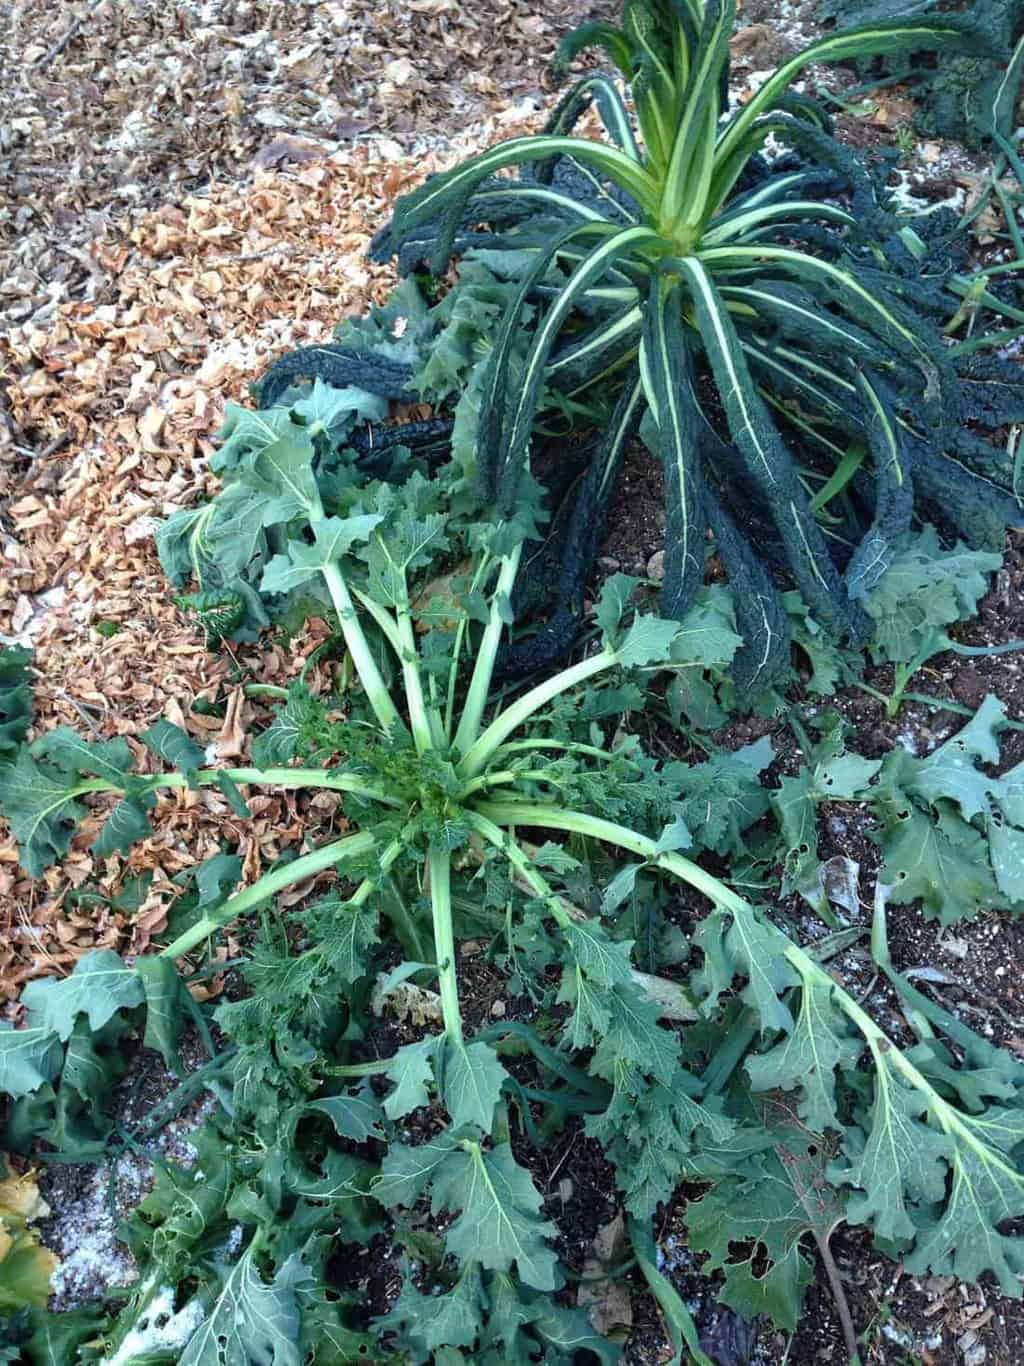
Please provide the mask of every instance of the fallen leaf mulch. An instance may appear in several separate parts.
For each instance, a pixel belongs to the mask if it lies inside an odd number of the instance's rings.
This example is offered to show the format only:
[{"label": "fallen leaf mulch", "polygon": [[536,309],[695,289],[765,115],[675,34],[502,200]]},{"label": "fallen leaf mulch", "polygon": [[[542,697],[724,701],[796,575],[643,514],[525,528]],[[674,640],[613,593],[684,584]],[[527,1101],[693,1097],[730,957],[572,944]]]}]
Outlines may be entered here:
[{"label": "fallen leaf mulch", "polygon": [[613,0],[478,0],[470,6],[449,0],[223,0],[64,0],[0,0],[0,324],[51,320],[62,300],[80,297],[97,279],[89,242],[128,210],[149,208],[283,159],[301,160],[352,147],[353,139],[381,139],[392,148],[416,150],[453,130],[465,131],[502,110],[520,119],[539,106],[551,89],[550,62],[560,37],[593,10],[614,14]]}]

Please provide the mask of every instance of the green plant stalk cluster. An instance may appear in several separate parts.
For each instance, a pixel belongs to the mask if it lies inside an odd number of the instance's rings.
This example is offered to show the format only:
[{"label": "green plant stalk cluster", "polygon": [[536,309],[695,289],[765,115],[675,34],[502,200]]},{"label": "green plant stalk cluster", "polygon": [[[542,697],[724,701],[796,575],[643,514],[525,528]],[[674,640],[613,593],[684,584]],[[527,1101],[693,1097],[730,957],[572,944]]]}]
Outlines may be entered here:
[{"label": "green plant stalk cluster", "polygon": [[[655,1024],[660,1013],[692,1023],[720,1009],[720,994],[741,978],[746,1011],[725,1034],[689,1121],[709,1126],[709,1152],[715,1151],[719,1112],[706,1106],[748,1072],[753,1092],[798,1090],[801,1116],[812,1133],[839,1129],[837,1079],[867,1049],[873,1092],[862,1138],[828,1174],[834,1183],[854,1187],[847,1214],[915,1247],[908,1264],[970,1276],[992,1269],[1010,1291],[1019,1250],[1013,1237],[979,1234],[1020,1209],[1024,1190],[1015,1159],[1017,1112],[975,1111],[956,1102],[947,1075],[897,1044],[812,953],[797,944],[725,883],[679,851],[690,836],[671,826],[659,837],[572,805],[564,797],[570,755],[605,772],[614,757],[599,747],[545,732],[551,710],[608,672],[664,667],[687,626],[629,612],[629,581],[612,581],[596,608],[604,640],[592,654],[491,711],[487,705],[518,547],[503,528],[478,557],[488,568],[469,577],[477,588],[490,577],[467,688],[458,687],[462,651],[429,668],[431,645],[416,631],[406,566],[428,531],[402,512],[326,520],[318,499],[302,504],[309,534],[288,552],[293,562],[323,542],[341,548],[321,572],[334,602],[353,604],[344,633],[352,659],[373,661],[367,677],[354,667],[371,720],[344,733],[355,745],[351,766],[201,769],[189,738],[165,724],[146,743],[183,764],[176,774],[111,774],[124,759],[116,742],[83,742],[69,732],[51,732],[2,772],[3,801],[27,849],[53,815],[57,796],[35,769],[36,803],[25,787],[37,757],[76,764],[63,783],[64,807],[91,793],[119,792],[142,808],[159,789],[214,786],[243,805],[238,783],[339,792],[359,806],[361,829],[276,867],[234,896],[216,900],[156,958],[145,982],[118,961],[92,967],[76,997],[73,977],[31,1003],[29,1028],[0,1035],[0,1080],[25,1092],[51,1072],[53,1043],[75,1032],[75,1009],[101,1009],[100,974],[117,981],[114,1004],[129,1007],[179,989],[171,964],[221,928],[319,872],[356,870],[361,879],[349,898],[332,901],[320,928],[352,980],[362,972],[354,946],[377,908],[390,918],[397,940],[422,955],[415,914],[384,892],[393,873],[420,869],[433,938],[432,963],[418,956],[396,974],[437,977],[443,1031],[382,1060],[336,1065],[327,1070],[344,1084],[379,1073],[393,1085],[383,1113],[398,1119],[437,1092],[450,1126],[426,1146],[394,1149],[378,1175],[352,1175],[353,1192],[392,1207],[410,1206],[428,1188],[437,1208],[462,1209],[467,1179],[477,1193],[449,1238],[461,1268],[452,1295],[468,1294],[478,1276],[511,1270],[533,1291],[553,1290],[559,1280],[532,1184],[506,1153],[510,1102],[534,1099],[585,1115],[597,1134],[610,1124],[611,1151],[624,1140],[610,1117],[621,1102],[629,1113],[692,1084],[677,1055],[685,1040]],[[541,1066],[570,1089],[561,1093],[521,1089],[486,1031],[468,1037],[460,998],[454,880],[489,851],[553,923],[564,953],[561,1001],[574,1007],[561,1047],[595,1051],[588,1076],[524,1025],[517,1033]],[[602,923],[578,909],[522,842],[522,830],[561,831],[588,847],[613,849],[679,882],[712,903],[698,936],[705,958],[702,985],[682,1010],[665,1010],[672,983],[634,971],[627,944],[611,942]],[[746,1235],[761,1238],[779,1269],[764,1290],[769,1311],[790,1325],[808,1269],[796,1250],[805,1224],[796,1221],[791,1255],[755,1222]],[[934,1166],[928,1198],[940,1206],[938,1169],[952,1173],[952,1200],[931,1232],[910,1214],[918,1194],[912,1167],[923,1144]],[[621,1155],[615,1159],[642,1247],[651,1199],[642,1165]],[[354,1138],[383,1132],[357,1108],[371,1102],[344,1093],[317,1102]],[[971,787],[951,750],[949,778],[944,756],[913,781],[934,795]],[[640,1255],[640,1268],[686,1341],[685,1324],[648,1256]],[[367,630],[370,623],[394,655],[394,693],[383,707],[384,672]],[[732,1269],[726,1299],[748,1313],[755,1276]],[[727,1256],[704,1224],[701,1201],[693,1216],[694,1244]],[[706,1181],[712,1172],[697,1146],[684,1169]],[[1016,810],[1016,788],[989,784],[1006,811]],[[457,602],[423,608],[432,620],[461,612]],[[262,1249],[255,1239],[245,1251],[251,1268]],[[644,1121],[624,1130],[644,1142]],[[752,1170],[723,1182],[757,1180]],[[320,1190],[305,1177],[296,1189]]]}]

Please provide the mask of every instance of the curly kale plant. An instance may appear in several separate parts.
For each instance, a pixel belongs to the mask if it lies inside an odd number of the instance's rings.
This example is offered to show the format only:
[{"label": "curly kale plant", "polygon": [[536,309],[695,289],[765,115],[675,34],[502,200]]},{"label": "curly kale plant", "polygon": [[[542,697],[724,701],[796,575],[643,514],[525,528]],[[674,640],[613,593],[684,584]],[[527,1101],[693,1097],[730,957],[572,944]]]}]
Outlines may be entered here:
[{"label": "curly kale plant", "polygon": [[[517,284],[485,360],[474,373],[475,459],[483,490],[505,516],[518,504],[532,444],[568,414],[597,429],[565,542],[567,565],[560,605],[572,596],[578,617],[582,581],[628,440],[643,420],[664,461],[668,521],[663,611],[681,619],[703,577],[708,527],[734,586],[745,646],[736,667],[742,683],[767,679],[785,656],[788,629],[769,571],[788,567],[815,617],[837,637],[865,630],[862,606],[918,507],[940,517],[974,543],[999,541],[1006,525],[1020,520],[1011,459],[977,430],[1020,418],[1024,396],[1005,366],[972,358],[969,369],[941,335],[964,289],[946,242],[929,243],[885,212],[856,155],[833,140],[820,107],[789,89],[810,63],[859,55],[979,44],[963,23],[942,13],[842,30],[785,62],[739,110],[727,111],[725,90],[734,5],[728,0],[630,0],[621,28],[590,23],[566,41],[563,62],[590,44],[604,47],[631,89],[638,133],[613,80],[589,74],[564,98],[544,134],[500,144],[403,197],[376,248],[381,258],[397,251],[403,269],[443,272],[452,254],[469,253]],[[608,142],[571,137],[573,125],[591,102],[601,114]],[[572,638],[563,610],[550,629],[550,659]],[[791,153],[766,160],[763,149],[780,144]],[[525,168],[515,180],[497,174],[514,165]]]},{"label": "curly kale plant", "polygon": [[[60,1342],[66,1363],[273,1361],[520,1362],[568,1366],[582,1348],[613,1364],[620,1352],[564,1301],[554,1225],[523,1157],[563,1125],[581,1124],[613,1166],[639,1268],[695,1361],[708,1366],[685,1306],[657,1266],[650,1222],[683,1180],[709,1187],[684,1213],[691,1243],[724,1272],[724,1301],[792,1329],[812,1270],[801,1245],[845,1220],[872,1228],[915,1274],[995,1275],[1006,1294],[1021,1294],[1022,1242],[1008,1222],[1024,1217],[1024,1067],[915,993],[888,964],[880,901],[875,956],[908,1002],[918,1044],[901,1048],[825,965],[852,933],[804,947],[684,851],[736,852],[769,803],[756,777],[772,758],[768,740],[697,766],[654,762],[624,727],[632,673],[727,655],[737,640],[711,621],[709,589],[684,625],[632,609],[635,580],[610,579],[595,610],[601,640],[577,662],[514,698],[496,699],[491,684],[524,526],[473,524],[451,510],[460,490],[444,479],[371,483],[325,439],[324,423],[356,400],[318,385],[319,419],[289,407],[255,416],[218,496],[165,534],[163,552],[179,571],[234,573],[240,536],[260,560],[259,609],[280,620],[304,599],[336,622],[356,677],[338,697],[317,697],[295,683],[243,768],[211,768],[188,734],[164,720],[141,737],[163,772],[121,740],[83,739],[65,726],[43,734],[0,767],[0,801],[34,875],[60,857],[97,795],[112,803],[93,849],[126,852],[145,835],[162,789],[208,789],[244,820],[249,786],[319,793],[307,847],[238,891],[241,860],[222,852],[200,867],[173,914],[170,944],[131,967],[106,950],[85,957],[70,977],[28,986],[24,1027],[0,1029],[0,1087],[13,1099],[6,1143],[21,1152],[41,1138],[73,1161],[135,1150],[173,1109],[206,1089],[216,1101],[191,1171],[167,1168],[125,1232],[142,1272],[126,1307],[66,1316],[27,1311],[12,1361],[46,1361],[45,1343]],[[972,765],[993,758],[994,712],[964,744],[892,775],[903,792],[1001,824],[1022,825],[1016,772],[992,780]],[[112,1128],[103,1109],[123,1068],[121,1040],[140,1028],[184,1080],[140,1134]],[[172,965],[240,919],[245,991],[215,1009],[220,1038]],[[338,1252],[385,1234],[404,1251],[401,1291],[375,1320],[336,1276]],[[465,979],[467,941],[484,941],[527,1008],[483,1025]],[[438,1027],[398,1044],[371,1038],[373,979],[382,998],[414,982]],[[880,766],[828,748],[805,797],[867,785]],[[668,880],[710,903],[691,938],[661,914]],[[275,896],[330,873],[340,880],[279,920],[267,913]],[[210,1060],[184,1077],[177,1040],[191,1019]],[[19,658],[9,688],[17,738],[27,713]]]}]

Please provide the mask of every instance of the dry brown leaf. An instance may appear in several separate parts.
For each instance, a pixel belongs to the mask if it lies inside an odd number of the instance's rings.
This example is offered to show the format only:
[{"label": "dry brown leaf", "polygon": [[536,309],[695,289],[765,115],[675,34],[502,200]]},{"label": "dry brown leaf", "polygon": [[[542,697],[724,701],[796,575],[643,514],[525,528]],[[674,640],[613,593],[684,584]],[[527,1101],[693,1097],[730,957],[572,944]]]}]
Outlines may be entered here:
[{"label": "dry brown leaf", "polygon": [[247,739],[245,722],[246,702],[244,688],[239,686],[231,691],[228,698],[224,720],[216,739],[215,746],[217,758],[221,760],[243,756],[247,745]]},{"label": "dry brown leaf", "polygon": [[621,1276],[613,1277],[612,1270],[615,1264],[623,1260],[628,1245],[624,1214],[620,1211],[609,1223],[600,1228],[595,1236],[591,1253],[585,1258],[577,1301],[578,1305],[588,1311],[593,1327],[598,1334],[619,1341],[623,1340],[633,1323],[632,1303],[628,1284]]}]

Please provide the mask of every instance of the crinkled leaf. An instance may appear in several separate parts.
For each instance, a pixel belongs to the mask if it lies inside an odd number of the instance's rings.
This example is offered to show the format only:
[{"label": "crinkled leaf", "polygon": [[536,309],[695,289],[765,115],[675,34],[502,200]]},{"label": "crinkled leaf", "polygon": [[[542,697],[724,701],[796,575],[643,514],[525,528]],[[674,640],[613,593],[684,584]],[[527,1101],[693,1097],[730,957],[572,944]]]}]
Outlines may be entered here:
[{"label": "crinkled leaf", "polygon": [[29,876],[38,877],[68,851],[75,828],[86,814],[86,809],[78,799],[87,789],[58,771],[37,763],[26,747],[17,752],[13,763],[0,767],[0,808],[18,842],[21,862]]},{"label": "crinkled leaf", "polygon": [[522,1281],[540,1290],[557,1289],[557,1260],[547,1243],[558,1233],[554,1225],[540,1217],[541,1199],[528,1171],[516,1164],[509,1143],[498,1144],[488,1152],[475,1142],[464,1139],[461,1149],[438,1168],[433,1177],[432,1209],[438,1213],[443,1207],[460,1212],[446,1233],[446,1249],[463,1262],[476,1261],[490,1270],[509,1271],[514,1264]]},{"label": "crinkled leaf", "polygon": [[[688,1206],[685,1215],[691,1249],[710,1253],[705,1270],[722,1270],[726,1281],[720,1299],[748,1320],[767,1313],[779,1328],[794,1331],[804,1292],[814,1273],[800,1245],[810,1230],[825,1239],[843,1217],[842,1203],[825,1178],[822,1148],[800,1131],[788,1129],[781,1133],[756,1175],[719,1182],[699,1201]],[[737,1251],[744,1244],[750,1249],[745,1257]]]},{"label": "crinkled leaf", "polygon": [[595,1074],[611,1080],[623,1066],[634,1070],[637,1077],[652,1075],[667,1083],[676,1071],[679,1045],[674,1035],[659,1025],[659,1008],[635,985],[630,957],[631,941],[612,941],[603,926],[595,919],[572,925],[563,931],[568,951],[557,1001],[575,1007],[563,1031],[563,1040],[570,1048],[596,1048],[590,1067]]},{"label": "crinkled leaf", "polygon": [[9,761],[23,741],[32,719],[33,701],[30,667],[33,651],[19,646],[0,647],[0,764]]},{"label": "crinkled leaf", "polygon": [[135,965],[135,971],[143,987],[147,1011],[144,1041],[145,1046],[158,1051],[169,1068],[176,1069],[180,1067],[179,1042],[186,1020],[190,1018],[187,987],[170,960],[156,955],[149,954],[139,957]]},{"label": "crinkled leaf", "polygon": [[316,535],[316,543],[311,545],[301,540],[289,540],[286,554],[275,555],[266,566],[260,584],[262,593],[287,593],[300,586],[321,572],[325,566],[335,564],[355,544],[366,540],[381,519],[380,514],[364,514],[345,518],[328,518],[311,524]]},{"label": "crinkled leaf", "polygon": [[794,1029],[769,1051],[748,1057],[745,1064],[754,1092],[797,1089],[801,1092],[798,1113],[812,1131],[824,1133],[827,1128],[841,1128],[836,1112],[835,1073],[837,1068],[854,1066],[861,1050],[861,1041],[852,1038],[846,1019],[833,1003],[831,988],[815,978],[803,984],[800,1006]]},{"label": "crinkled leaf", "polygon": [[16,1099],[30,1094],[46,1083],[54,1080],[60,1071],[63,1057],[63,1049],[57,1034],[47,1027],[34,1027],[15,1029],[8,1021],[0,1021],[0,1093]]},{"label": "crinkled leaf", "polygon": [[266,496],[262,510],[263,526],[271,526],[301,518],[312,519],[320,515],[320,499],[312,464],[314,451],[308,431],[290,422],[277,440],[259,452],[253,465],[254,473],[245,480]]},{"label": "crinkled leaf", "polygon": [[850,1223],[870,1223],[880,1236],[893,1242],[914,1239],[920,1221],[929,1217],[928,1208],[944,1200],[949,1146],[948,1139],[925,1122],[928,1112],[928,1100],[920,1091],[909,1088],[888,1066],[876,1066],[874,1099],[866,1139],[856,1130],[849,1131],[844,1146],[850,1165],[832,1167],[832,1179],[859,1188],[860,1193],[848,1198],[847,1217]]},{"label": "crinkled leaf", "polygon": [[996,733],[1005,716],[1005,706],[995,697],[989,694],[973,717],[962,729],[925,758],[913,759],[903,751],[894,751],[894,781],[908,794],[935,806],[942,798],[955,802],[966,821],[989,810],[989,794],[997,788],[997,783],[978,767],[979,763],[994,764],[999,761],[1000,753]]},{"label": "crinkled leaf", "polygon": [[992,868],[1000,892],[1010,901],[1016,903],[1024,902],[1024,829],[1013,827],[994,819],[989,824],[989,850]]},{"label": "crinkled leaf", "polygon": [[987,1272],[994,1274],[1004,1295],[1021,1298],[1021,1276],[1024,1271],[1024,1240],[1018,1232],[1004,1231],[1000,1226],[1024,1217],[1024,1174],[1018,1159],[1011,1156],[1024,1140],[1024,1112],[1019,1105],[1015,1109],[991,1108],[977,1116],[963,1116],[953,1136],[952,1187],[940,1219],[928,1219],[912,1255],[905,1260],[910,1272],[954,1276],[965,1282],[976,1282]]},{"label": "crinkled leaf", "polygon": [[632,1067],[639,1074],[651,1075],[667,1085],[676,1070],[679,1052],[677,1037],[669,1030],[660,1026],[660,1007],[633,986],[606,991],[609,1019],[607,1029],[597,1045],[590,1067],[593,1074],[611,1079],[623,1065]]},{"label": "crinkled leaf", "polygon": [[721,854],[744,853],[743,832],[768,811],[769,797],[758,778],[774,757],[770,738],[766,737],[730,753],[715,753],[706,762],[686,768],[680,776],[680,800],[678,813],[686,823],[697,844]]},{"label": "crinkled leaf", "polygon": [[567,925],[562,932],[572,959],[597,986],[608,987],[629,983],[632,971],[630,952],[632,946],[630,941],[615,941],[611,939],[605,926],[595,918]]},{"label": "crinkled leaf", "polygon": [[604,582],[594,612],[595,618],[603,634],[606,644],[611,644],[632,593],[640,582],[638,578],[619,573],[609,576]]},{"label": "crinkled leaf", "polygon": [[152,832],[146,805],[140,799],[129,797],[119,802],[110,813],[100,833],[92,845],[92,852],[99,857],[106,857],[115,852],[127,855],[136,843],[148,837]]},{"label": "crinkled leaf", "polygon": [[261,451],[271,445],[294,426],[289,409],[285,406],[269,409],[253,409],[229,401],[225,406],[224,420],[217,434],[220,445],[211,462],[212,468],[218,471],[230,469],[242,463],[245,458]]},{"label": "crinkled leaf", "polygon": [[314,909],[321,938],[321,946],[333,969],[345,982],[354,983],[369,972],[372,949],[379,941],[377,911],[355,907],[339,898],[329,897],[319,901]]},{"label": "crinkled leaf", "polygon": [[988,844],[985,837],[949,808],[942,809],[934,819],[916,807],[910,806],[897,815],[878,838],[884,852],[883,881],[893,886],[891,901],[898,905],[921,899],[926,917],[947,925],[983,910],[1000,907],[1001,898],[989,864]]},{"label": "crinkled leaf", "polygon": [[140,738],[149,749],[175,769],[187,773],[192,772],[204,763],[204,751],[183,729],[165,718],[161,718],[144,732]]},{"label": "crinkled leaf", "polygon": [[871,650],[876,662],[909,662],[927,647],[930,639],[949,625],[975,615],[978,602],[987,590],[988,576],[1000,567],[1001,557],[990,552],[970,550],[960,542],[950,550],[942,549],[933,526],[926,526],[896,552],[888,568],[868,598],[865,608],[876,624]]},{"label": "crinkled leaf", "polygon": [[255,764],[266,767],[287,764],[300,752],[300,745],[313,727],[323,719],[324,705],[311,695],[303,684],[295,683],[289,687],[288,701],[276,708],[269,726],[252,741],[252,756]]},{"label": "crinkled leaf", "polygon": [[652,1217],[659,1203],[669,1200],[682,1179],[692,1174],[695,1154],[728,1141],[734,1133],[734,1121],[695,1100],[696,1086],[678,1066],[669,1086],[656,1081],[636,1087],[636,1070],[626,1065],[620,1069],[612,1101],[602,1113],[586,1117],[585,1126],[588,1136],[598,1141],[616,1170],[617,1185],[623,1194],[627,1208],[634,1217],[645,1220]]},{"label": "crinkled leaf", "polygon": [[546,1243],[557,1230],[540,1217],[541,1198],[526,1170],[516,1165],[507,1142],[486,1151],[475,1141],[450,1130],[417,1147],[393,1145],[383,1162],[380,1177],[373,1184],[373,1195],[385,1205],[412,1205],[430,1187],[433,1213],[446,1209],[459,1212],[446,1234],[446,1250],[464,1263],[477,1262],[485,1268],[505,1272],[516,1266],[521,1280],[537,1289],[551,1290],[557,1287],[556,1258]]},{"label": "crinkled leaf", "polygon": [[680,624],[672,643],[670,662],[672,666],[685,666],[705,668],[723,667],[731,661],[744,640],[736,632],[729,593],[721,584],[699,589],[693,604]]},{"label": "crinkled leaf", "polygon": [[496,1359],[511,1366],[526,1366],[536,1360],[536,1338],[560,1355],[552,1360],[576,1361],[580,1352],[590,1352],[605,1366],[615,1366],[621,1356],[620,1347],[595,1332],[586,1312],[559,1306],[550,1295],[530,1290],[509,1274],[493,1272],[487,1279],[490,1296],[490,1318],[484,1335],[488,1345],[503,1344]]},{"label": "crinkled leaf", "polygon": [[309,1276],[300,1253],[294,1253],[279,1267],[270,1283],[264,1282],[255,1263],[253,1245],[249,1246],[231,1270],[216,1303],[179,1358],[179,1366],[280,1366],[302,1366],[302,1358],[298,1348],[300,1320],[295,1291]]},{"label": "crinkled leaf", "polygon": [[727,911],[717,908],[703,920],[696,939],[706,958],[699,978],[707,996],[701,1008],[708,1015],[716,1008],[722,991],[728,989],[736,976],[746,977],[747,983],[741,993],[742,998],[758,1015],[762,1032],[778,1029],[788,1034],[794,1027],[793,1019],[781,995],[791,986],[797,985],[800,979],[783,956],[788,940],[776,928],[758,917],[751,907]]},{"label": "crinkled leaf", "polygon": [[398,1119],[429,1102],[428,1086],[432,1084],[434,1076],[434,1057],[439,1042],[435,1037],[428,1037],[411,1044],[401,1046],[391,1058],[383,1073],[394,1084],[394,1088],[383,1101],[383,1108],[390,1119]]},{"label": "crinkled leaf", "polygon": [[679,631],[679,623],[648,615],[638,615],[633,620],[615,651],[618,662],[624,669],[665,662],[671,657],[672,645]]},{"label": "crinkled leaf", "polygon": [[70,727],[60,726],[40,737],[31,748],[35,756],[46,760],[73,777],[90,774],[121,787],[134,765],[133,756],[125,740],[121,737],[111,740],[86,740]]},{"label": "crinkled leaf", "polygon": [[292,412],[301,416],[311,436],[328,431],[336,439],[351,429],[356,417],[369,421],[380,421],[388,415],[389,401],[355,386],[335,387],[316,377],[311,388],[305,396],[292,404]]},{"label": "crinkled leaf", "polygon": [[63,1040],[69,1039],[79,1014],[85,1014],[93,1031],[100,1030],[120,1009],[129,1009],[142,1004],[145,998],[143,983],[134,969],[126,967],[119,956],[110,949],[92,951],[78,960],[71,975],[63,979],[49,977],[32,981],[23,989],[22,1000],[27,1009],[30,1026],[54,1032]]},{"label": "crinkled leaf", "polygon": [[483,1324],[485,1301],[478,1267],[471,1263],[450,1290],[436,1295],[423,1295],[409,1278],[404,1281],[402,1291],[386,1316],[378,1322],[382,1329],[403,1329],[417,1346],[429,1353],[445,1347],[471,1347],[479,1335]]},{"label": "crinkled leaf", "polygon": [[328,1116],[340,1136],[359,1143],[372,1139],[385,1140],[387,1136],[381,1127],[382,1107],[367,1079],[356,1091],[316,1100],[310,1102],[308,1108]]},{"label": "crinkled leaf", "polygon": [[490,1044],[480,1041],[467,1044],[446,1038],[444,1048],[442,1098],[454,1126],[458,1128],[468,1124],[475,1125],[486,1133],[490,1133],[495,1107],[499,1101],[502,1085],[508,1075]]}]

